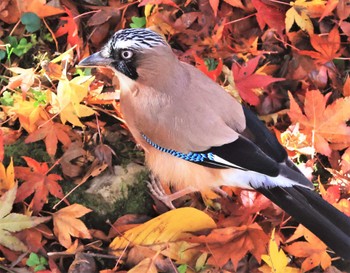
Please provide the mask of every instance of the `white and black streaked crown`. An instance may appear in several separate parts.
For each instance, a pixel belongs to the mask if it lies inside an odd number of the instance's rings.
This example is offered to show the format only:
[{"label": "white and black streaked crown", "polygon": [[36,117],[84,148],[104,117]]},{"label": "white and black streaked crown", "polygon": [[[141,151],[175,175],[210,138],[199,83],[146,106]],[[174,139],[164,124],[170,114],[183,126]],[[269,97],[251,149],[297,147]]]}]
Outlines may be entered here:
[{"label": "white and black streaked crown", "polygon": [[133,48],[139,50],[150,48],[161,45],[165,45],[167,44],[162,36],[153,31],[149,29],[141,28],[130,28],[128,29],[123,29],[116,32],[109,41],[109,45],[115,49],[120,49]]}]

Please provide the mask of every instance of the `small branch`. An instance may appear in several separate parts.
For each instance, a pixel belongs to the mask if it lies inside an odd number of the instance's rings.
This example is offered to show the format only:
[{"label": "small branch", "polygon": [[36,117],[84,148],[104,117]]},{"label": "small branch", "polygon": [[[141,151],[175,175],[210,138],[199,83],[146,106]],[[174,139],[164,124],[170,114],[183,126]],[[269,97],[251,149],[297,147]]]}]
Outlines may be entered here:
[{"label": "small branch", "polygon": [[238,22],[249,18],[256,15],[258,13],[254,13],[252,14],[251,14],[247,16],[241,18],[228,22],[224,24],[225,26],[229,24],[237,23]]}]

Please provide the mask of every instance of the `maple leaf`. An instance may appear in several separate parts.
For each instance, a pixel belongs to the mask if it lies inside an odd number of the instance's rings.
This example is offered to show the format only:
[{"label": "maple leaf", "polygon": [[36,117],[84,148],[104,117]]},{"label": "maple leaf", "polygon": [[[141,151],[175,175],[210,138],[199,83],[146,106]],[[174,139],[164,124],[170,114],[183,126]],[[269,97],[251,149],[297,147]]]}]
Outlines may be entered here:
[{"label": "maple leaf", "polygon": [[265,251],[268,238],[260,226],[256,222],[249,225],[243,225],[239,227],[229,227],[213,229],[208,235],[204,236],[193,237],[187,240],[193,243],[205,243],[212,254],[212,255],[208,260],[208,264],[223,267],[230,259],[236,269],[239,261],[249,252],[252,253],[259,263],[261,260],[261,256]]},{"label": "maple leaf", "polygon": [[67,16],[61,17],[60,18],[61,21],[65,21],[67,23],[65,23],[59,27],[55,33],[55,35],[57,38],[67,34],[67,41],[69,45],[73,47],[73,46],[78,45],[78,46],[77,52],[79,57],[80,53],[79,49],[83,44],[83,43],[79,35],[78,30],[79,28],[72,13],[72,11],[67,8],[65,8],[65,12],[67,13]]},{"label": "maple leaf", "polygon": [[289,32],[295,22],[303,31],[307,31],[310,35],[314,32],[314,28],[311,20],[308,14],[308,12],[305,6],[304,6],[306,1],[304,0],[298,0],[294,2],[289,3],[293,6],[286,12],[285,23],[286,27],[286,31]]},{"label": "maple leaf", "polygon": [[307,55],[311,57],[316,60],[318,64],[324,64],[340,56],[341,55],[340,48],[340,37],[339,32],[337,27],[334,27],[328,35],[324,35],[310,34],[310,40],[311,44],[316,51],[301,50],[297,53]]},{"label": "maple leaf", "polygon": [[284,80],[284,78],[274,78],[268,75],[254,73],[258,65],[259,59],[260,61],[261,56],[257,56],[241,66],[237,63],[233,63],[232,67],[232,71],[236,87],[242,99],[252,105],[259,105],[259,97],[255,90],[260,89],[267,87],[271,83]]},{"label": "maple leaf", "polygon": [[[327,252],[327,246],[317,237],[307,229],[301,225],[299,225],[295,232],[296,233],[292,236],[292,240],[302,236],[306,239],[306,242],[295,242],[285,247],[285,250],[294,256],[297,257],[307,258],[303,262],[301,268],[304,272],[310,270],[315,267],[319,265],[324,269],[325,269],[331,265],[331,258]],[[291,238],[287,240],[291,241]]]},{"label": "maple leaf", "polygon": [[32,12],[41,18],[56,15],[64,12],[63,10],[46,4],[46,0],[34,0],[26,1],[6,0],[1,2],[4,2],[5,6],[4,10],[1,10],[2,6],[0,6],[0,20],[4,21],[9,24],[13,24],[19,21],[21,14],[28,12]]},{"label": "maple leaf", "polygon": [[282,31],[284,30],[285,26],[284,21],[285,23],[285,14],[279,9],[272,5],[269,5],[261,0],[252,0],[253,5],[257,11],[256,17],[260,28],[262,31],[265,27],[265,25],[267,25],[271,28],[276,29],[277,33],[281,36],[282,36]]},{"label": "maple leaf", "polygon": [[22,127],[29,133],[35,131],[37,128],[37,122],[47,116],[42,105],[37,105],[37,102],[31,98],[24,100],[21,96],[17,94],[13,94],[12,97],[14,100],[13,106],[2,106],[2,108],[7,115],[14,119],[18,118]]},{"label": "maple leaf", "polygon": [[215,69],[211,70],[210,71],[208,67],[206,64],[205,60],[196,55],[194,55],[194,58],[196,63],[196,67],[209,77],[214,81],[216,81],[217,77],[221,74],[223,66],[223,63],[221,57]]},{"label": "maple leaf", "polygon": [[75,126],[83,127],[84,125],[80,122],[79,117],[84,117],[92,115],[96,112],[86,105],[81,104],[82,100],[88,95],[89,86],[94,79],[94,77],[88,76],[79,76],[74,78],[70,81],[66,78],[60,80],[57,87],[57,95],[52,92],[52,104],[53,108],[49,111],[52,113],[60,113],[60,117],[63,124],[65,124],[67,121],[71,123]]},{"label": "maple leaf", "polygon": [[81,220],[77,219],[92,211],[89,209],[79,204],[73,204],[58,211],[53,214],[54,233],[58,238],[59,243],[64,247],[69,248],[72,244],[71,236],[81,238],[90,239],[91,237],[90,233],[85,225]]},{"label": "maple leaf", "polygon": [[7,85],[3,87],[2,91],[6,90],[7,89],[14,89],[20,87],[22,91],[22,96],[23,100],[24,100],[28,91],[33,85],[35,81],[35,79],[38,79],[38,77],[35,73],[35,72],[34,68],[22,69],[24,68],[16,67],[12,67],[7,69],[18,75],[9,78],[9,81]]},{"label": "maple leaf", "polygon": [[343,88],[343,95],[346,96],[350,96],[350,76],[348,76],[345,81]]},{"label": "maple leaf", "polygon": [[[307,136],[307,142],[312,144],[316,151],[329,157],[333,149],[340,150],[350,146],[350,127],[348,127],[346,123],[350,118],[350,98],[342,98],[338,99],[328,106],[326,105],[331,93],[329,93],[324,97],[319,90],[306,91],[304,107],[304,114],[302,111],[290,93],[289,92],[290,104],[290,110],[288,114],[293,123],[299,123],[300,128],[300,132]],[[340,112],[339,109],[343,109]]]},{"label": "maple leaf", "polygon": [[29,143],[38,141],[44,139],[47,153],[53,157],[56,153],[58,141],[60,141],[65,147],[69,146],[71,142],[68,133],[71,128],[67,126],[60,123],[56,123],[51,121],[47,121],[42,124],[38,129],[33,132],[26,138],[25,143]]},{"label": "maple leaf", "polygon": [[13,162],[12,157],[10,163],[6,169],[2,162],[0,162],[0,197],[2,194],[2,192],[6,191],[12,188],[15,184],[14,175],[14,171]]},{"label": "maple leaf", "polygon": [[16,202],[21,202],[29,196],[34,193],[34,196],[32,200],[32,206],[34,213],[38,213],[42,208],[47,201],[48,192],[49,193],[56,197],[60,199],[64,197],[61,186],[57,182],[58,180],[62,180],[61,176],[54,174],[47,174],[49,170],[48,166],[46,162],[38,162],[32,158],[23,156],[22,158],[24,159],[29,167],[15,167],[15,173],[17,178],[24,180],[24,181],[20,186],[17,193]]},{"label": "maple leaf", "polygon": [[259,270],[265,273],[272,273],[270,272],[279,273],[300,273],[299,269],[291,267],[288,266],[289,260],[289,259],[285,254],[282,249],[279,250],[278,246],[275,239],[275,230],[273,230],[271,236],[269,243],[268,255],[262,255],[261,259],[267,264],[267,266],[265,265],[259,268]]},{"label": "maple leaf", "polygon": [[329,16],[336,7],[337,7],[339,0],[328,0],[320,19],[319,18],[319,22],[323,20],[323,18]]},{"label": "maple leaf", "polygon": [[3,194],[0,198],[0,244],[12,250],[17,251],[27,251],[27,246],[23,244],[20,240],[13,235],[13,233],[29,228],[34,227],[51,219],[51,217],[31,217],[26,215],[15,213],[10,213],[12,209],[13,203],[15,199],[17,190],[17,185],[16,185]]},{"label": "maple leaf", "polygon": [[219,5],[219,0],[209,0],[209,3],[214,13],[215,18],[217,15],[217,13]]}]

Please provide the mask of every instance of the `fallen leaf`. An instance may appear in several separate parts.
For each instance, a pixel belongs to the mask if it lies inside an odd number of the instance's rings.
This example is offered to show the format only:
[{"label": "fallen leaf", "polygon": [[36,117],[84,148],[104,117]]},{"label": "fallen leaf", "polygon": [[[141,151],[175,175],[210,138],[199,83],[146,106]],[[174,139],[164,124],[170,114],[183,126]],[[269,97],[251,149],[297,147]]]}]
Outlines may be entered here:
[{"label": "fallen leaf", "polygon": [[151,258],[147,258],[143,260],[137,265],[127,272],[130,273],[156,273],[158,272],[156,266],[155,267],[154,262]]},{"label": "fallen leaf", "polygon": [[74,46],[78,46],[77,52],[79,57],[80,53],[80,47],[82,47],[83,43],[83,42],[80,37],[78,32],[79,28],[77,23],[76,22],[71,10],[67,8],[65,8],[65,12],[67,13],[67,16],[61,17],[60,18],[61,21],[65,22],[59,27],[55,33],[55,37],[60,37],[66,34],[67,34],[67,40],[68,44],[72,47]]},{"label": "fallen leaf", "polygon": [[54,233],[58,238],[59,243],[64,247],[69,248],[72,244],[71,236],[81,238],[87,239],[91,239],[91,235],[85,225],[82,221],[77,219],[92,211],[89,209],[79,204],[73,204],[58,211],[53,214]]},{"label": "fallen leaf", "polygon": [[301,268],[303,272],[311,270],[311,269],[320,265],[324,270],[331,265],[331,258],[327,252],[327,246],[317,237],[306,228],[301,229],[297,229],[298,237],[302,231],[303,236],[307,242],[296,242],[289,245],[285,247],[285,250],[294,256],[298,257],[307,258],[303,262]]},{"label": "fallen leaf", "polygon": [[37,102],[31,98],[23,99],[21,95],[17,94],[13,94],[14,103],[13,106],[2,106],[3,111],[14,120],[18,118],[21,125],[28,133],[30,133],[36,130],[38,121],[47,119],[47,114],[44,109],[43,105],[37,105]]},{"label": "fallen leaf", "polygon": [[332,11],[337,7],[339,0],[328,0],[325,8],[322,14],[320,20],[319,18],[319,22],[323,20],[323,18],[328,16],[331,15]]},{"label": "fallen leaf", "polygon": [[26,98],[26,94],[28,91],[33,85],[35,81],[35,79],[39,79],[35,72],[34,68],[22,69],[24,68],[16,67],[12,67],[7,69],[16,74],[16,76],[9,77],[9,81],[7,85],[3,87],[2,91],[6,90],[7,89],[12,89],[12,90],[17,88],[20,87],[22,92],[22,96],[23,100]]},{"label": "fallen leaf", "polygon": [[13,187],[15,185],[13,161],[11,157],[11,160],[7,168],[6,169],[2,162],[0,162],[0,195],[1,197],[2,193],[7,191]]},{"label": "fallen leaf", "polygon": [[348,76],[345,81],[343,88],[343,95],[346,96],[350,96],[350,76]]},{"label": "fallen leaf", "polygon": [[185,208],[181,208],[169,211],[147,222],[129,230],[124,233],[123,236],[117,237],[113,240],[109,247],[113,250],[123,249],[131,245],[151,245],[171,242],[181,240],[188,236],[187,233],[209,228],[215,228],[215,223],[208,215],[201,211],[190,207]]},{"label": "fallen leaf", "polygon": [[242,65],[235,63],[232,64],[232,71],[236,88],[237,88],[242,99],[252,105],[258,105],[260,101],[259,98],[259,92],[261,92],[261,89],[265,88],[271,83],[284,80],[284,78],[274,78],[268,75],[254,73],[258,65],[259,59],[260,61],[261,56],[257,56],[246,63]]},{"label": "fallen leaf", "polygon": [[252,254],[258,262],[260,262],[262,254],[266,252],[266,245],[268,241],[268,238],[260,226],[256,222],[249,225],[243,225],[239,227],[229,227],[213,229],[208,235],[203,235],[187,239],[187,241],[194,243],[200,243],[205,244],[212,255],[208,260],[208,264],[216,266],[222,267],[230,260],[231,260],[235,269],[237,269],[238,263],[249,251]]},{"label": "fallen leaf", "polygon": [[[332,149],[340,150],[350,146],[350,129],[346,123],[350,118],[350,99],[349,97],[337,99],[332,104],[326,105],[331,92],[324,96],[323,96],[319,90],[306,91],[303,113],[291,94],[289,92],[290,104],[290,110],[288,114],[293,123],[299,123],[300,128],[300,132],[307,136],[307,141],[312,144],[316,151],[325,155],[330,156]],[[342,111],[337,110],[342,108]]]},{"label": "fallen leaf", "polygon": [[63,198],[63,194],[61,186],[59,185],[57,181],[62,179],[62,177],[56,174],[48,174],[49,170],[48,164],[45,162],[38,162],[32,158],[23,156],[22,158],[26,161],[28,167],[15,167],[15,173],[17,178],[24,181],[20,186],[17,193],[16,202],[20,202],[22,201],[34,193],[34,196],[32,200],[32,208],[34,213],[38,213],[43,207],[47,200],[49,193],[58,198]]},{"label": "fallen leaf", "polygon": [[310,34],[310,41],[312,46],[316,51],[299,50],[299,54],[307,55],[317,60],[315,61],[320,64],[324,64],[340,56],[341,55],[340,50],[340,37],[337,25],[332,29],[328,35],[324,35]]},{"label": "fallen leaf", "polygon": [[265,265],[259,268],[260,271],[264,273],[300,273],[300,270],[296,268],[291,267],[287,266],[290,261],[290,260],[283,251],[282,249],[279,249],[275,239],[275,230],[273,230],[270,240],[269,244],[268,253],[267,255],[262,255],[261,258],[267,265]]},{"label": "fallen leaf", "polygon": [[67,126],[60,123],[56,123],[51,121],[46,121],[41,124],[38,129],[33,132],[25,139],[25,143],[35,142],[40,140],[44,140],[46,148],[47,153],[53,157],[56,153],[58,141],[60,141],[66,148],[70,145],[71,141],[68,135],[69,129],[71,128]]},{"label": "fallen leaf", "polygon": [[55,114],[60,113],[60,117],[63,124],[64,124],[68,121],[73,125],[83,127],[85,126],[80,122],[79,118],[88,116],[92,115],[96,112],[89,107],[81,103],[88,93],[89,87],[95,77],[87,76],[79,76],[69,80],[65,78],[59,81],[57,88],[57,96],[52,92],[52,106],[51,113]]},{"label": "fallen leaf", "polygon": [[223,66],[222,58],[221,60],[220,58],[215,69],[209,70],[208,66],[206,64],[205,60],[201,58],[196,55],[194,55],[194,58],[196,63],[196,67],[200,70],[210,78],[214,81],[216,81],[217,77],[221,74]]},{"label": "fallen leaf", "polygon": [[307,9],[305,6],[305,0],[298,0],[294,2],[289,3],[293,6],[286,12],[285,23],[286,27],[286,31],[289,32],[295,22],[303,31],[307,31],[310,35],[314,33],[314,28]]},{"label": "fallen leaf", "polygon": [[17,251],[27,251],[27,246],[12,234],[15,232],[34,227],[51,219],[51,217],[33,217],[21,214],[15,213],[10,213],[12,209],[13,203],[16,197],[17,185],[6,192],[0,197],[0,244],[12,250]]},{"label": "fallen leaf", "polygon": [[0,20],[5,22],[8,24],[15,24],[20,18],[21,14],[28,12],[32,12],[41,18],[56,15],[64,12],[64,10],[48,5],[46,5],[46,0],[24,0],[20,1],[14,0],[3,0],[0,6]]},{"label": "fallen leaf", "polygon": [[285,27],[285,16],[284,12],[280,9],[276,8],[276,6],[270,5],[266,2],[261,0],[252,0],[252,3],[257,11],[256,15],[257,21],[261,30],[265,29],[265,25],[267,25],[271,28],[276,29],[277,33],[281,36]]}]

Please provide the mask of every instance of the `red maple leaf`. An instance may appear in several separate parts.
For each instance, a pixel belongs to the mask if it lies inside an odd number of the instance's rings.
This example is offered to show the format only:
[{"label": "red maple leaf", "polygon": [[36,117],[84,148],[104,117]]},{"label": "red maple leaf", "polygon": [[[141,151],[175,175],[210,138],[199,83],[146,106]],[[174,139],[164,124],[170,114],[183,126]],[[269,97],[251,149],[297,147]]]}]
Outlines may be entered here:
[{"label": "red maple leaf", "polygon": [[68,16],[59,17],[61,18],[59,19],[66,22],[60,26],[55,33],[55,35],[57,38],[62,36],[66,34],[68,34],[67,39],[67,41],[70,46],[73,46],[78,45],[77,52],[79,56],[79,48],[84,44],[79,36],[78,30],[79,28],[77,23],[76,22],[72,13],[69,9],[65,8],[65,10]]},{"label": "red maple leaf", "polygon": [[277,33],[282,37],[282,33],[285,28],[285,12],[282,10],[273,5],[270,5],[260,0],[252,0],[253,5],[257,11],[256,16],[257,21],[259,25],[260,29],[264,29],[267,24],[270,28],[276,29]]},{"label": "red maple leaf", "polygon": [[18,189],[16,198],[15,202],[21,202],[32,194],[34,193],[34,196],[31,202],[32,210],[33,208],[34,213],[38,213],[42,208],[47,201],[47,198],[49,193],[58,198],[62,198],[64,197],[61,186],[59,185],[57,181],[62,179],[62,177],[56,174],[46,174],[49,172],[49,168],[46,162],[38,162],[32,158],[23,156],[22,158],[26,161],[28,167],[15,167],[15,176],[20,179],[24,181]]},{"label": "red maple leaf", "polygon": [[284,78],[273,78],[272,76],[261,74],[255,74],[254,71],[256,70],[259,60],[262,56],[258,56],[248,61],[248,62],[243,65],[239,65],[238,63],[233,63],[232,68],[233,75],[235,84],[238,91],[242,99],[250,104],[255,106],[259,104],[259,97],[257,93],[253,89],[259,89],[266,88],[270,84],[274,82],[284,80]]}]

